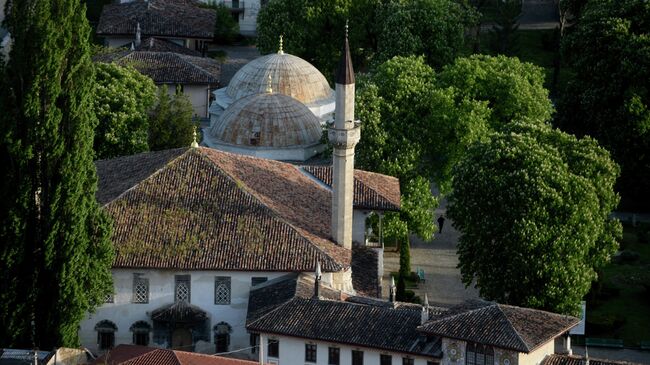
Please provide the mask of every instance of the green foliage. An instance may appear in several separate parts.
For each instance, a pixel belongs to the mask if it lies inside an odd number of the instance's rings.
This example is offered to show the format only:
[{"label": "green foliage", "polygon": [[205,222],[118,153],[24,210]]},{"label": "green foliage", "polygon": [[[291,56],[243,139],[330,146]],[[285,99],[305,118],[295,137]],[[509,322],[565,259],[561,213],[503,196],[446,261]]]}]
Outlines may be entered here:
[{"label": "green foliage", "polygon": [[96,82],[94,93],[94,107],[98,122],[95,132],[94,148],[98,159],[102,159],[125,155],[131,155],[148,150],[148,113],[156,98],[156,86],[150,78],[129,67],[122,67],[115,64],[95,63]]},{"label": "green foliage", "polygon": [[485,102],[490,110],[489,123],[491,129],[496,130],[513,120],[527,119],[532,120],[549,121],[553,113],[553,106],[548,96],[548,92],[544,87],[544,73],[543,69],[530,63],[521,62],[516,58],[501,56],[474,55],[467,58],[458,58],[454,63],[444,67],[439,76],[439,87],[452,87],[458,91],[458,97]]},{"label": "green foliage", "polygon": [[650,3],[643,0],[605,0],[588,2],[576,29],[563,40],[563,51],[574,74],[558,106],[557,124],[565,130],[581,135],[590,135],[611,151],[614,158],[621,166],[622,174],[617,188],[622,194],[624,208],[647,210],[650,205],[650,121],[650,35]]},{"label": "green foliage", "polygon": [[79,346],[78,329],[80,321],[112,292],[111,266],[113,258],[109,220],[95,201],[96,175],[93,160],[93,130],[97,122],[93,113],[93,69],[89,55],[90,30],[82,3],[74,0],[28,0],[12,2],[5,23],[14,40],[9,60],[0,78],[0,127],[3,132],[0,138],[0,172],[3,177],[0,188],[0,326],[0,347],[51,349],[55,347],[75,347]]},{"label": "green foliage", "polygon": [[396,301],[406,301],[406,285],[404,276],[400,275],[399,274],[398,281],[396,287],[396,293],[395,297]]},{"label": "green foliage", "polygon": [[261,10],[258,17],[258,47],[263,54],[277,51],[279,34],[285,36],[284,51],[300,56],[313,64],[329,78],[333,76],[340,55],[346,18],[354,21],[350,24],[349,33],[352,56],[357,69],[364,69],[369,65],[377,65],[397,55],[423,55],[432,66],[440,66],[453,60],[464,47],[464,31],[466,26],[478,19],[475,12],[453,0],[399,0],[384,2],[377,0],[346,1],[342,0],[329,1],[321,0],[312,1],[300,0],[273,0]]},{"label": "green foliage", "polygon": [[554,311],[562,313],[575,314],[583,297],[596,277],[596,270],[604,265],[616,250],[621,233],[621,224],[608,216],[618,203],[618,198],[613,189],[619,170],[606,151],[590,138],[579,139],[541,123],[514,122],[509,124],[486,140],[473,143],[454,169],[454,181],[448,213],[461,233],[458,249],[462,280],[468,286],[475,281],[482,297],[499,302]]},{"label": "green foliage", "polygon": [[171,98],[166,85],[159,87],[158,101],[151,114],[149,122],[149,146],[152,151],[181,147],[188,147],[193,140],[193,136],[195,125],[192,120],[193,109],[192,105],[187,96],[177,89],[176,93]]},{"label": "green foliage", "polygon": [[399,264],[400,262],[399,273],[400,279],[410,276],[411,271],[410,256],[410,243],[408,239],[400,242],[399,251]]},{"label": "green foliage", "polygon": [[214,40],[218,43],[231,44],[239,35],[239,25],[235,19],[234,19],[230,9],[224,4],[211,0],[206,4],[202,4],[203,7],[214,9],[216,13],[216,18]]},{"label": "green foliage", "polygon": [[522,4],[522,0],[505,0],[496,2],[496,15],[494,20],[496,24],[491,31],[492,37],[491,47],[493,51],[498,54],[512,55],[516,52],[518,35],[517,32],[519,26],[518,19],[521,14]]}]

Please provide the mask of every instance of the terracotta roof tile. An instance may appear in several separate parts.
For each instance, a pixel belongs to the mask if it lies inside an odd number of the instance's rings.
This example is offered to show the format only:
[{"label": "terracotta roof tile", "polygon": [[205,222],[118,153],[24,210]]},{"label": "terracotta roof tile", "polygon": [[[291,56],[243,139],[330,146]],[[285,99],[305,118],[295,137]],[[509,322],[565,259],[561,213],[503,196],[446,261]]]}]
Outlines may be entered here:
[{"label": "terracotta roof tile", "polygon": [[170,52],[159,52],[132,50],[126,50],[103,54],[94,57],[94,60],[98,62],[114,63],[124,66],[132,66],[141,73],[149,77],[157,84],[202,84],[219,85],[220,71],[220,64],[214,59]]},{"label": "terracotta roof tile", "polygon": [[[586,365],[586,361],[584,357],[580,356],[576,356],[555,354],[551,354],[543,360],[542,365]],[[617,361],[593,358],[589,357],[589,365],[641,365],[638,363],[623,361]]]},{"label": "terracotta roof tile", "polygon": [[92,363],[95,365],[105,364],[110,365],[255,365],[259,362],[243,360],[211,355],[181,351],[132,345],[119,345],[107,353],[96,360]]},{"label": "terracotta roof tile", "polygon": [[[399,180],[396,178],[380,174],[359,170],[355,170],[354,175],[355,179],[354,192],[354,207],[361,209],[386,210],[400,210],[400,195]],[[332,181],[332,170],[331,166],[304,166],[303,169],[311,174],[315,177],[331,187]]]},{"label": "terracotta roof tile", "polygon": [[151,36],[208,39],[213,38],[216,19],[216,14],[214,10],[201,8],[198,2],[190,0],[136,0],[136,1],[118,4],[110,4],[104,5],[97,28],[97,34],[101,36],[135,35],[137,24],[140,24],[142,37]]},{"label": "terracotta roof tile", "polygon": [[463,340],[528,353],[570,329],[580,322],[577,318],[534,309],[524,308],[477,300],[470,300],[439,315],[419,328],[424,333]]}]

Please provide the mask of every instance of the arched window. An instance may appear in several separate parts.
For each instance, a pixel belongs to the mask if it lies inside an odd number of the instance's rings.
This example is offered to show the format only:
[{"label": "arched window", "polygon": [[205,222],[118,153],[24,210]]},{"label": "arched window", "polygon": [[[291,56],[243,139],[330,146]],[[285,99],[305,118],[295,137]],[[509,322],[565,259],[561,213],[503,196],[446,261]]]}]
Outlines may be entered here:
[{"label": "arched window", "polygon": [[466,350],[466,354],[465,359],[466,365],[494,365],[494,353],[492,348],[488,346],[485,346],[472,343],[467,343]]},{"label": "arched window", "polygon": [[150,324],[145,321],[138,321],[131,325],[130,330],[133,334],[133,344],[138,345],[144,346],[148,346],[150,337],[151,328]]},{"label": "arched window", "polygon": [[115,344],[115,333],[117,330],[117,326],[112,322],[108,320],[102,320],[96,324],[95,329],[97,332],[97,342],[100,350],[105,350],[113,348]]},{"label": "arched window", "polygon": [[220,322],[213,327],[214,333],[214,339],[216,347],[216,352],[218,353],[227,352],[229,347],[230,339],[230,334],[232,331],[232,327],[228,323],[224,322]]}]

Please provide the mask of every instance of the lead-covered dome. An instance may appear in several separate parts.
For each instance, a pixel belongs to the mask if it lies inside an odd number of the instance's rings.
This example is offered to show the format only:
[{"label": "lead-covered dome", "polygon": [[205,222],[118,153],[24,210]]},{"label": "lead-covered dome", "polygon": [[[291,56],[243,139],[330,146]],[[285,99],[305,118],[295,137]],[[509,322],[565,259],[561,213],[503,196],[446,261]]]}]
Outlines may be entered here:
[{"label": "lead-covered dome", "polygon": [[221,145],[225,144],[248,148],[273,148],[278,149],[296,147],[314,146],[319,144],[322,132],[319,120],[306,106],[290,96],[278,93],[259,93],[255,95],[249,95],[234,102],[225,110],[217,122],[212,125],[209,131],[211,140]]},{"label": "lead-covered dome", "polygon": [[333,99],[333,93],[327,81],[320,71],[303,59],[286,53],[279,52],[260,57],[250,62],[240,69],[232,78],[227,88],[226,93],[233,101],[249,95],[263,93],[267,87],[267,80],[270,74],[273,81],[273,90],[279,93],[291,96],[304,104],[322,103],[326,100]]}]

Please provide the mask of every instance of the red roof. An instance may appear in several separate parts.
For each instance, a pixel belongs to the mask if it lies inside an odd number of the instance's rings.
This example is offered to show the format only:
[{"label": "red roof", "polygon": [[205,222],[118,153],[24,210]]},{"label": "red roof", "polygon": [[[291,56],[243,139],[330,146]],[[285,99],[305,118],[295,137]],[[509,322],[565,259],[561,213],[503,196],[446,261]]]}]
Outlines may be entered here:
[{"label": "red roof", "polygon": [[197,353],[132,345],[119,345],[94,361],[92,364],[98,365],[102,364],[113,365],[256,365],[258,362]]}]

